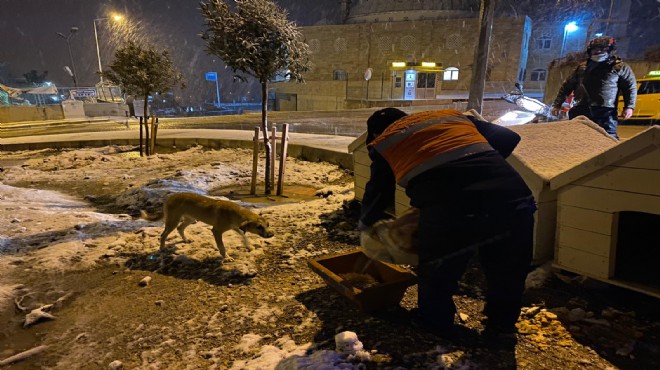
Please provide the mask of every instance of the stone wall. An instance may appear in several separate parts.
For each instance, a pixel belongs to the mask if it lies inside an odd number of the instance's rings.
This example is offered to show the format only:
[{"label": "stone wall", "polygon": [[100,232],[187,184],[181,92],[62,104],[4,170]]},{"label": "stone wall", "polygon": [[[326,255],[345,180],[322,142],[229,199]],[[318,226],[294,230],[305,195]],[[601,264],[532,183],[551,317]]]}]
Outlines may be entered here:
[{"label": "stone wall", "polygon": [[[43,106],[0,106],[0,122],[15,122],[32,121],[55,120],[60,120],[65,118],[65,114],[61,105],[47,105]],[[84,114],[80,114],[75,117],[71,116],[66,118],[110,116],[121,117],[128,117],[128,105],[121,103],[84,103]]]},{"label": "stone wall", "polygon": [[382,21],[417,20],[430,19],[434,19],[477,16],[479,9],[479,0],[419,0],[411,1],[389,0],[355,0],[353,1],[341,1],[350,3],[350,11],[348,12],[346,22],[352,23]]},{"label": "stone wall", "polygon": [[64,115],[63,110],[61,105],[48,105],[44,106],[4,106],[0,107],[0,123],[5,122],[12,122],[35,121],[48,120],[63,119]]},{"label": "stone wall", "polygon": [[85,103],[84,106],[85,115],[89,117],[107,116],[111,116],[128,117],[129,108],[127,104],[123,103]]},{"label": "stone wall", "polygon": [[[467,91],[470,85],[475,49],[478,43],[478,19],[470,18],[462,19],[424,20],[397,22],[369,23],[303,27],[302,31],[311,50],[312,69],[305,75],[306,83],[282,82],[271,85],[277,94],[293,94],[297,96],[297,110],[308,110],[320,105],[339,109],[345,106],[337,102],[347,99],[400,99],[403,95],[403,87],[395,88],[391,62],[431,62],[442,63],[443,68],[454,67],[459,69],[458,81],[442,81],[442,72],[439,73],[436,95],[441,90]],[[526,62],[526,54],[523,49],[524,39],[529,31],[529,17],[497,18],[494,22],[486,87],[486,92],[501,93],[513,86]],[[372,68],[372,78],[367,85],[363,74],[367,68]]]}]

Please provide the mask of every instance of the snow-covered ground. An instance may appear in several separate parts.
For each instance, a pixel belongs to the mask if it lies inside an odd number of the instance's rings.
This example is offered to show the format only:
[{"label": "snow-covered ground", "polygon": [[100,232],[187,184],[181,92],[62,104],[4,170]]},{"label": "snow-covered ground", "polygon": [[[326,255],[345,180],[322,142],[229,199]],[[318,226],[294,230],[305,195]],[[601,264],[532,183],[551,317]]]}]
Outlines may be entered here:
[{"label": "snow-covered ground", "polygon": [[[404,313],[416,306],[416,288],[410,287],[399,308],[401,323],[362,313],[330,288],[305,265],[310,258],[356,248],[357,232],[344,207],[353,197],[352,177],[335,165],[287,159],[284,197],[271,196],[248,199],[243,193],[249,188],[252,151],[239,149],[210,150],[198,147],[141,159],[131,147],[0,152],[0,366],[13,356],[27,356],[11,368],[28,369],[128,368],[133,369],[343,369],[373,368],[460,369],[516,367],[534,369],[563,368],[607,369],[624,368],[657,368],[658,328],[653,302],[637,298],[642,304],[605,297],[577,287],[586,280],[579,277],[565,277],[545,267],[530,275],[528,284],[541,291],[528,296],[532,304],[524,308],[519,323],[519,342],[514,351],[489,350],[478,344],[473,346],[455,345],[411,326]],[[223,238],[233,262],[221,263],[209,226],[198,222],[185,229],[190,242],[185,242],[174,232],[167,240],[167,253],[158,253],[162,222],[150,222],[137,218],[140,209],[157,211],[168,193],[188,191],[215,196],[226,195],[267,218],[276,236],[267,240],[247,233],[251,246],[244,246],[239,235],[229,231]],[[483,292],[474,270],[461,282],[461,293],[455,297],[462,324],[477,333],[482,327]],[[333,335],[346,331],[356,332],[372,360],[362,362],[335,351]],[[554,286],[543,291],[546,280],[554,278]],[[161,258],[167,263],[159,269]]]},{"label": "snow-covered ground", "polygon": [[[23,284],[15,277],[62,274],[93,269],[101,262],[123,264],[128,256],[143,253],[152,254],[148,258],[158,258],[158,239],[163,222],[148,222],[128,214],[144,208],[159,208],[167,193],[189,191],[204,194],[233,186],[246,186],[250,180],[251,152],[244,150],[206,150],[198,146],[178,153],[141,158],[127,148],[106,147],[76,150],[2,153],[3,164],[0,175],[0,312],[6,312],[14,305],[27,311],[43,308],[47,302],[34,302],[29,306],[32,287]],[[338,209],[344,200],[352,199],[351,185],[341,180],[346,175],[344,171],[329,163],[311,163],[288,159],[285,183],[295,187],[308,187],[312,194],[300,201],[294,196],[259,203],[255,211],[269,220],[277,236],[266,240],[247,233],[251,247],[244,247],[238,234],[227,232],[223,238],[234,261],[219,266],[221,276],[255,276],[259,271],[255,262],[264,252],[264,248],[286,248],[295,243],[300,232],[317,228],[320,215]],[[269,345],[259,345],[261,335],[247,332],[234,349],[245,354],[246,359],[234,362],[233,369],[304,368],[312,369],[352,368],[345,358],[331,351],[305,354],[311,343],[296,343],[285,335]],[[196,222],[187,229],[188,243],[183,243],[175,232],[168,238],[168,245],[176,244],[172,263],[190,264],[207,259],[217,260],[218,254],[208,225]],[[244,309],[236,314],[247,320],[265,322],[282,313],[278,308],[265,305],[258,310]],[[60,359],[56,369],[93,360],[90,353],[73,346],[68,354]],[[289,268],[297,262],[326,251],[291,250],[283,266]],[[98,197],[112,198],[110,206],[121,213],[99,212]],[[21,351],[5,342],[0,349],[0,360]],[[168,363],[160,358],[161,366]]]}]

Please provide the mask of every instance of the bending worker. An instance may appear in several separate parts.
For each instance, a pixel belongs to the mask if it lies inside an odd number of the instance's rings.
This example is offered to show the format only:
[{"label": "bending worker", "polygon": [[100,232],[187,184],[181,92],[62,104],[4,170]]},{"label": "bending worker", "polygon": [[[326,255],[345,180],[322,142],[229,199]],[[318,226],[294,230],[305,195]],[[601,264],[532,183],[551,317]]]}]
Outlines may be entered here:
[{"label": "bending worker", "polygon": [[459,281],[472,255],[477,251],[488,283],[485,311],[487,318],[485,334],[512,334],[520,311],[524,282],[530,266],[532,255],[533,215],[537,207],[530,190],[520,176],[505,160],[520,141],[520,137],[509,129],[469,117],[455,110],[428,111],[409,115],[395,108],[385,108],[374,113],[367,121],[367,140],[369,155],[372,161],[370,178],[365,189],[359,227],[365,231],[378,220],[390,217],[386,211],[394,205],[395,183],[404,187],[412,207],[420,208],[420,220],[417,243],[419,257],[418,278],[418,304],[420,317],[425,328],[439,335],[456,335],[454,323],[456,309],[452,297],[457,291]]}]

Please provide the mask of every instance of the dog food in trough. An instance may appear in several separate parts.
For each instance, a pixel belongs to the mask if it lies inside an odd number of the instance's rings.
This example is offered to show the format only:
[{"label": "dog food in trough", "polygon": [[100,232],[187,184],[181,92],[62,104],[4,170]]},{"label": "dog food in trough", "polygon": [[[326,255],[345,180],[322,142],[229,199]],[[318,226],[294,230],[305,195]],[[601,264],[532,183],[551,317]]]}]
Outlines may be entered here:
[{"label": "dog food in trough", "polygon": [[399,304],[404,295],[407,288],[416,283],[416,276],[408,270],[396,265],[370,259],[360,249],[340,254],[308,260],[308,266],[325,280],[327,284],[352,301],[364,312],[370,312],[379,310]]},{"label": "dog food in trough", "polygon": [[363,274],[351,272],[338,275],[343,279],[342,283],[350,288],[350,287],[354,287],[359,289],[363,289],[375,286],[380,283],[372,276],[368,274]]}]

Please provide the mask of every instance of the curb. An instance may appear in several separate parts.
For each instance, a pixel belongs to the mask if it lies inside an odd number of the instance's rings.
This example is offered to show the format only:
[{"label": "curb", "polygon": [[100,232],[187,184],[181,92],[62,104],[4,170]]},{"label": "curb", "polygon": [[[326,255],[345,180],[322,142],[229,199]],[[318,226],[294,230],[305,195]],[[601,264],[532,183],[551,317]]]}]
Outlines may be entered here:
[{"label": "curb", "polygon": [[[35,142],[0,144],[0,151],[20,151],[27,150],[56,149],[98,147],[114,145],[125,145],[140,146],[140,138],[115,138],[101,139],[91,138],[80,140],[45,141]],[[293,143],[289,142],[287,149],[287,156],[311,162],[323,161],[337,165],[341,168],[353,171],[353,158],[351,154],[311,145]],[[204,147],[217,149],[222,148],[233,148],[252,149],[254,145],[252,141],[236,139],[220,138],[185,137],[184,138],[170,137],[170,138],[156,138],[156,147],[169,148],[185,148],[199,145]]]},{"label": "curb", "polygon": [[62,124],[79,124],[90,123],[107,122],[114,121],[107,117],[101,117],[95,118],[87,117],[89,118],[71,119],[56,120],[38,121],[29,121],[7,122],[3,122],[2,126],[6,128],[26,128],[44,126],[52,126]]}]

